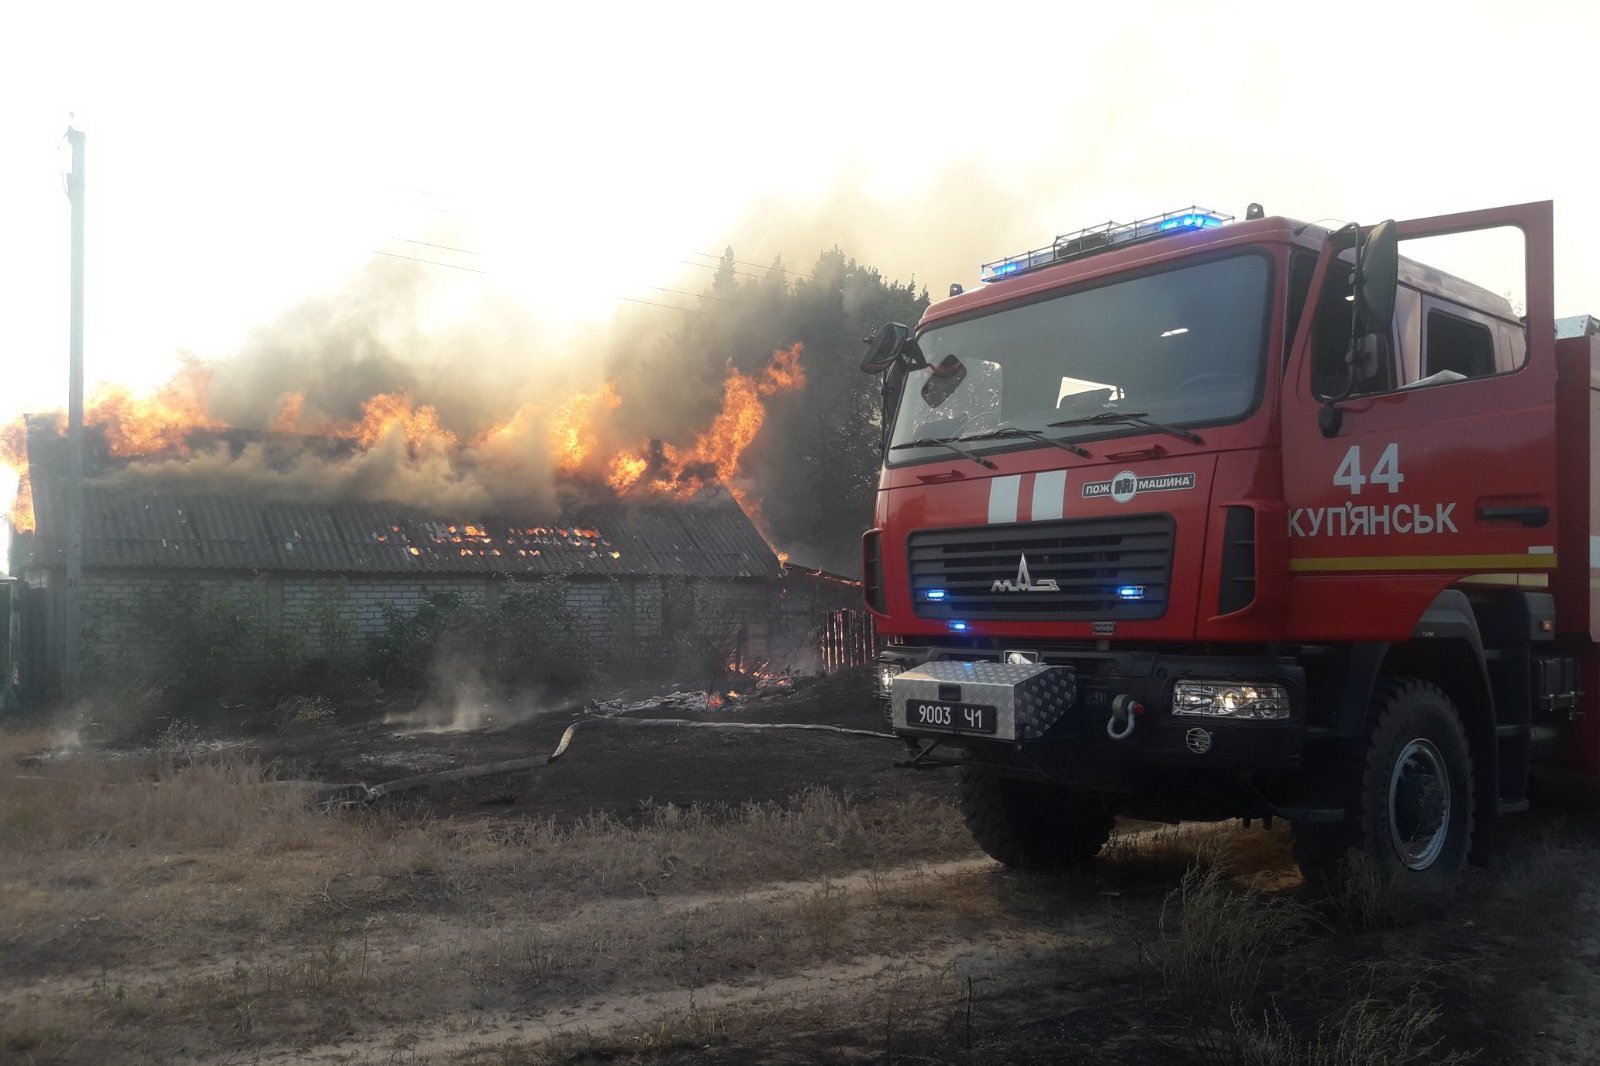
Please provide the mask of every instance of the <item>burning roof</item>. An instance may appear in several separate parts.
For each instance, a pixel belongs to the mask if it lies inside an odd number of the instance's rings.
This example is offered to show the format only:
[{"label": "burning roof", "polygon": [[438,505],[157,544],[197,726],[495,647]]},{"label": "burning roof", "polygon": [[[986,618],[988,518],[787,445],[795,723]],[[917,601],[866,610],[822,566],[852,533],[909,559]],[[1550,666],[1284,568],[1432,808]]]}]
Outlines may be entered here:
[{"label": "burning roof", "polygon": [[[607,380],[593,391],[497,403],[492,421],[470,426],[447,421],[436,406],[398,390],[363,397],[357,418],[330,417],[303,391],[278,393],[275,413],[267,424],[229,424],[212,409],[212,366],[188,360],[165,386],[141,398],[113,385],[97,391],[85,408],[91,478],[115,471],[159,490],[229,489],[274,499],[333,501],[400,500],[445,513],[492,510],[487,501],[507,499],[541,500],[548,514],[558,485],[587,485],[619,499],[694,498],[715,484],[759,520],[760,507],[741,471],[742,456],[761,430],[769,398],[805,385],[801,344],[774,351],[765,366],[747,373],[729,365],[724,375],[719,406],[706,423],[677,439],[640,438],[614,382]],[[20,479],[10,523],[21,533],[33,529],[39,467],[57,462],[44,453],[64,431],[65,419],[57,413],[0,424],[0,466],[15,471]]]},{"label": "burning roof", "polygon": [[[418,507],[379,503],[292,504],[264,502],[244,495],[161,493],[91,484],[85,489],[84,560],[87,567],[405,574],[437,573],[623,575],[741,578],[776,578],[780,566],[771,549],[734,499],[720,489],[709,489],[690,500],[610,503],[585,507],[567,521],[529,514],[443,515]],[[18,537],[12,558],[15,572],[61,564],[66,516],[58,493],[40,492],[37,533]]]}]

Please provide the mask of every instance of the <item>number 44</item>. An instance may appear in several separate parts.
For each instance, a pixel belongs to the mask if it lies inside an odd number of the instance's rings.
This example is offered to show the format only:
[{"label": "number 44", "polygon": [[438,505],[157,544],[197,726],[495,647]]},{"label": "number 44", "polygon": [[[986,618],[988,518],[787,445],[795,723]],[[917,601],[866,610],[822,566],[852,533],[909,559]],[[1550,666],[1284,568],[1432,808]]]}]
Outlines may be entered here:
[{"label": "number 44", "polygon": [[1405,479],[1398,466],[1398,443],[1390,443],[1384,449],[1369,475],[1362,475],[1360,445],[1350,447],[1332,478],[1332,484],[1346,486],[1352,495],[1360,495],[1363,486],[1369,482],[1376,485],[1386,485],[1391,494],[1398,493]]}]

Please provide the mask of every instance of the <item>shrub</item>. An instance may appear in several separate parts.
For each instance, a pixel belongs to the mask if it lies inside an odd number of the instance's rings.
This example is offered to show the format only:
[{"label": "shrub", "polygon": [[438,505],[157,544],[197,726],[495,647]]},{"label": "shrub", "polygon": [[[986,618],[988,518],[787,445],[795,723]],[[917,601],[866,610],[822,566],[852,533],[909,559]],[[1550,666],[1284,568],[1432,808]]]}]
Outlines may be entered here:
[{"label": "shrub", "polygon": [[385,608],[386,631],[372,646],[371,669],[385,685],[408,688],[468,687],[498,690],[536,686],[568,691],[589,678],[600,653],[583,633],[566,599],[566,581],[547,577],[535,583],[503,590],[494,605],[468,603],[455,596],[440,596],[411,613]]}]

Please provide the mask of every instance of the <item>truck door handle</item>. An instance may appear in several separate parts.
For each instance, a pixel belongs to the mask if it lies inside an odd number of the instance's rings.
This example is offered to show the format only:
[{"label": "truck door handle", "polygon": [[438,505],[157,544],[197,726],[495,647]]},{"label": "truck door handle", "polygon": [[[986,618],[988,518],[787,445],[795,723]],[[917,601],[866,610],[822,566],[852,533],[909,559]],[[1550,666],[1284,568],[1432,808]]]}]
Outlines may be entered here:
[{"label": "truck door handle", "polygon": [[1502,520],[1517,520],[1524,526],[1532,528],[1546,526],[1549,521],[1549,508],[1544,504],[1534,506],[1494,506],[1478,507],[1476,514],[1478,519],[1487,521]]}]

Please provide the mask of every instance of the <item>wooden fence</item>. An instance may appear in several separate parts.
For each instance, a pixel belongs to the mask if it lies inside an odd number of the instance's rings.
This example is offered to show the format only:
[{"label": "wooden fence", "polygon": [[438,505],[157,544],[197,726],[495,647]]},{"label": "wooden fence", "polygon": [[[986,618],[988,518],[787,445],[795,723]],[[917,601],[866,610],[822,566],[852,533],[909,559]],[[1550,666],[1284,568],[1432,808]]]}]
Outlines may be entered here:
[{"label": "wooden fence", "polygon": [[839,609],[828,612],[823,618],[821,641],[821,653],[824,673],[830,674],[845,669],[866,665],[873,661],[879,649],[878,639],[872,617],[864,611],[851,609]]}]

